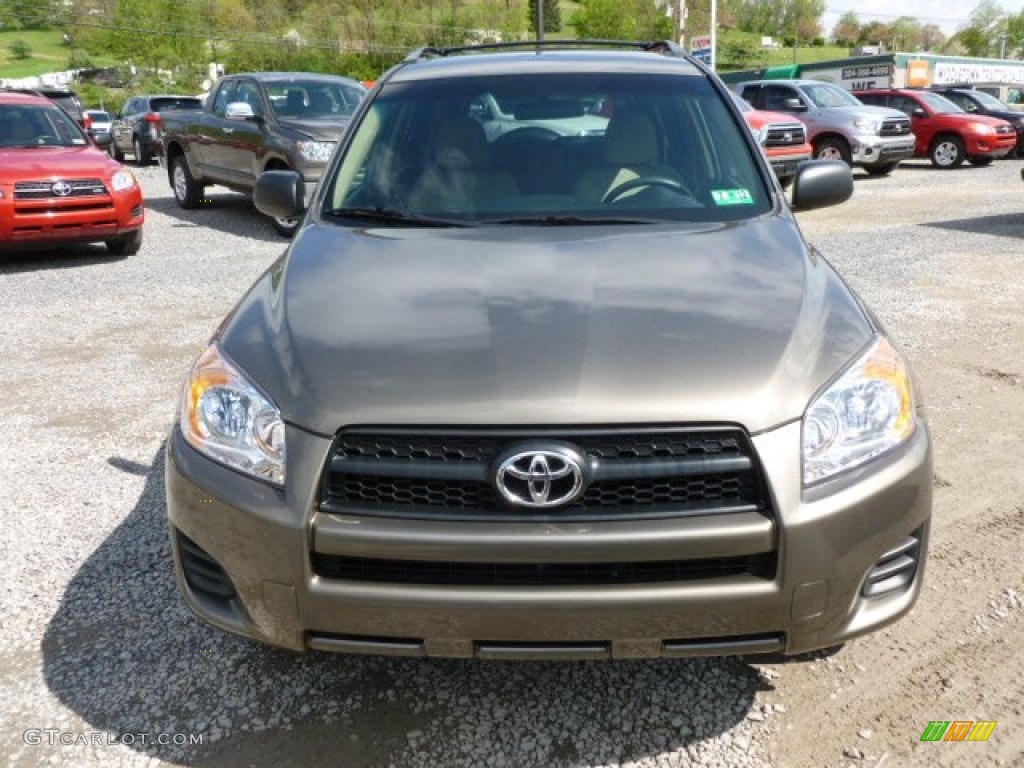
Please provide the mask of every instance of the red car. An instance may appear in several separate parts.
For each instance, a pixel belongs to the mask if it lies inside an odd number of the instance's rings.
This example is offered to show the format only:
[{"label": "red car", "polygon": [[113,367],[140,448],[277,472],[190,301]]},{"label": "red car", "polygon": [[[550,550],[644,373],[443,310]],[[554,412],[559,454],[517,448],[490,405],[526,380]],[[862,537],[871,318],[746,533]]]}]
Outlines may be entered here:
[{"label": "red car", "polygon": [[854,95],[866,104],[898,109],[910,117],[912,130],[916,138],[914,156],[929,158],[934,166],[941,168],[953,168],[962,164],[965,159],[974,165],[988,165],[996,158],[1003,157],[1015,149],[1017,140],[1016,129],[1008,122],[998,118],[968,113],[945,97],[933,92],[908,89],[877,89],[862,91],[854,91]]},{"label": "red car", "polygon": [[729,92],[742,114],[749,128],[763,148],[771,166],[783,187],[788,186],[796,172],[798,163],[812,158],[813,148],[806,138],[806,130],[805,125],[788,114],[755,109],[745,100],[736,94]]},{"label": "red car", "polygon": [[54,248],[74,243],[103,242],[111,254],[136,254],[141,247],[144,213],[142,192],[133,174],[111,158],[91,140],[67,113],[47,99],[39,96],[0,91],[0,250],[27,250],[37,248]]}]

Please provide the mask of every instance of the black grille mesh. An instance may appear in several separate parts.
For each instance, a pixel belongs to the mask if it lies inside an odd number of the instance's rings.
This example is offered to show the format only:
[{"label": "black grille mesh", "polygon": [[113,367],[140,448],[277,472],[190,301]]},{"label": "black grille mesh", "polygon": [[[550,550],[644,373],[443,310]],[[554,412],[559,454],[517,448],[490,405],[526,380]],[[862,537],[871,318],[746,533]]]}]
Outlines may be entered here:
[{"label": "black grille mesh", "polygon": [[[413,433],[346,431],[338,435],[324,475],[321,509],[325,512],[458,519],[540,519],[539,513],[505,503],[493,483],[496,460],[513,446],[541,440],[569,445],[596,465],[626,468],[612,479],[594,478],[576,501],[545,513],[560,519],[592,517],[596,519],[634,518],[640,514],[702,514],[753,508],[767,510],[761,475],[747,434],[734,428],[621,431],[595,430],[569,432]],[[714,460],[746,460],[747,470],[713,468]],[[670,462],[681,467],[679,473],[650,472],[650,468]],[[697,465],[699,471],[681,469]]]},{"label": "black grille mesh", "polygon": [[316,574],[325,578],[370,582],[435,585],[508,586],[547,586],[600,585],[674,582],[748,575],[763,578],[771,578],[775,569],[775,553],[743,557],[677,561],[586,563],[487,563],[385,560],[317,554],[313,554],[313,569]]}]

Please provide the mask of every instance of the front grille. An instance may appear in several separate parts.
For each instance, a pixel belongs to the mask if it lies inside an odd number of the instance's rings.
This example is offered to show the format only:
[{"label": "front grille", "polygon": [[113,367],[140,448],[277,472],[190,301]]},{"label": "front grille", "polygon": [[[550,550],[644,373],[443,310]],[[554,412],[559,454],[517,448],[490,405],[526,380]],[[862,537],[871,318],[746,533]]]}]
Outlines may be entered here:
[{"label": "front grille", "polygon": [[768,127],[763,145],[768,148],[795,146],[801,145],[805,143],[805,129],[802,123],[796,123],[792,124],[773,124]]},{"label": "front grille", "polygon": [[488,563],[385,560],[328,555],[313,553],[313,572],[324,578],[369,582],[433,585],[500,586],[578,586],[676,582],[723,578],[748,575],[768,579],[773,577],[775,570],[775,553],[769,553],[740,557],[676,561],[590,563]]},{"label": "front grille", "polygon": [[903,136],[911,134],[911,124],[909,118],[893,118],[884,118],[880,131],[880,136]]},{"label": "front grille", "polygon": [[[735,427],[614,430],[449,431],[347,430],[338,434],[328,459],[321,492],[321,510],[328,513],[465,520],[607,520],[723,513],[754,510],[768,512],[767,492],[748,435]],[[498,492],[495,480],[498,458],[518,448],[556,443],[574,449],[587,462],[589,479],[583,492],[571,503],[549,510],[530,510],[510,504]]]},{"label": "front grille", "polygon": [[[49,180],[16,182],[14,196],[16,200],[63,199],[81,197],[106,196],[108,192],[102,181],[98,179],[86,179],[66,180],[53,179]],[[68,194],[61,195],[54,191],[54,186],[63,182],[69,186]]]}]

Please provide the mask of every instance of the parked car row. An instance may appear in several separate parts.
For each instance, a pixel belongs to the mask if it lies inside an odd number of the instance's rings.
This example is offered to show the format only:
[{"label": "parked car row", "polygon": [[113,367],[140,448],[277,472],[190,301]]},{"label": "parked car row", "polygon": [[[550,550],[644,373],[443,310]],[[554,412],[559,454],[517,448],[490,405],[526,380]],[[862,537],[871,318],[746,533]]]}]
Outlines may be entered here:
[{"label": "parked car row", "polygon": [[1020,149],[1024,140],[1024,116],[1010,110],[993,97],[968,89],[945,89],[927,90],[903,88],[875,89],[849,92],[831,83],[809,80],[762,80],[739,83],[736,91],[754,107],[790,114],[806,126],[815,158],[838,159],[876,175],[889,174],[903,158],[926,157],[938,168],[954,168],[967,161],[974,165],[984,165]]}]

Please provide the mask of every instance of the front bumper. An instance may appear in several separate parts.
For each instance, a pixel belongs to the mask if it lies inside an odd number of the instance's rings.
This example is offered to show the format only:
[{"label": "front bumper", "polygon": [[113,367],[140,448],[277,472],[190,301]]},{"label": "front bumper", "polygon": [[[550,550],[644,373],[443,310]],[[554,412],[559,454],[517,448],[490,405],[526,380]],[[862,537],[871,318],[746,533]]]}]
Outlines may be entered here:
[{"label": "front bumper", "polygon": [[86,197],[27,200],[16,199],[14,184],[0,184],[0,249],[44,248],[76,243],[99,242],[127,234],[142,227],[144,220],[143,194],[138,186],[126,191]]},{"label": "front bumper", "polygon": [[1016,134],[1008,136],[988,136],[980,137],[972,135],[968,135],[965,148],[968,156],[987,157],[998,159],[1006,156],[1015,151],[1017,144]]},{"label": "front bumper", "polygon": [[795,175],[799,163],[811,159],[813,155],[813,151],[809,145],[805,145],[807,148],[801,148],[794,152],[780,151],[774,151],[767,153],[769,162],[777,178],[782,179],[788,178]]},{"label": "front bumper", "polygon": [[[179,585],[187,605],[201,618],[226,630],[283,647],[397,655],[493,658],[628,658],[770,652],[800,653],[836,645],[894,621],[910,610],[920,590],[931,509],[931,448],[923,421],[911,440],[894,454],[807,492],[800,484],[800,427],[798,422],[752,438],[769,484],[774,508],[772,518],[727,515],[609,523],[551,524],[459,523],[327,515],[318,509],[319,476],[332,441],[289,427],[288,487],[284,492],[213,463],[187,445],[176,426],[169,440],[166,483],[172,546]],[[600,562],[628,559],[700,558],[729,556],[771,549],[774,571],[685,581],[593,586],[500,586],[413,584],[331,578],[313,573],[313,556],[353,555],[377,560],[460,561],[465,563]],[[888,576],[897,561],[905,563],[900,579]]]},{"label": "front bumper", "polygon": [[881,165],[898,162],[913,156],[915,147],[915,138],[913,134],[893,139],[874,137],[861,137],[858,143],[852,147],[852,160],[854,165],[867,166]]}]

